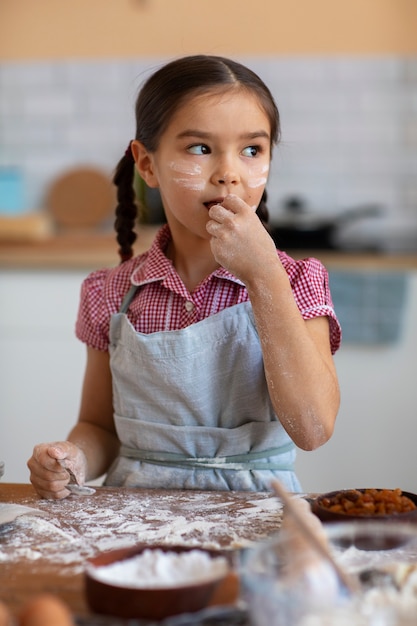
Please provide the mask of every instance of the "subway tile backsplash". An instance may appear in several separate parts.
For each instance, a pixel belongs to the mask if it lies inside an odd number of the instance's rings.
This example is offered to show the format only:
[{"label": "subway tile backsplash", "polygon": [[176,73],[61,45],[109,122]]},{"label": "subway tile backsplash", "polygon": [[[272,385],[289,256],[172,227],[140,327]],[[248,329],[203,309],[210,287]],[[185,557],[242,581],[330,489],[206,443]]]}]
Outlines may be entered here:
[{"label": "subway tile backsplash", "polygon": [[[275,97],[281,114],[282,140],[275,152],[268,188],[271,219],[279,219],[287,197],[295,195],[304,199],[312,212],[332,217],[352,207],[373,204],[381,205],[381,217],[364,219],[347,226],[343,236],[347,244],[357,241],[382,243],[388,249],[417,249],[417,57],[288,57],[239,57],[266,81]],[[42,209],[46,192],[55,177],[68,168],[82,164],[95,165],[110,174],[134,133],[134,101],[141,82],[166,59],[139,58],[126,60],[78,61],[0,62],[0,166],[19,167],[24,177],[26,210]]]}]

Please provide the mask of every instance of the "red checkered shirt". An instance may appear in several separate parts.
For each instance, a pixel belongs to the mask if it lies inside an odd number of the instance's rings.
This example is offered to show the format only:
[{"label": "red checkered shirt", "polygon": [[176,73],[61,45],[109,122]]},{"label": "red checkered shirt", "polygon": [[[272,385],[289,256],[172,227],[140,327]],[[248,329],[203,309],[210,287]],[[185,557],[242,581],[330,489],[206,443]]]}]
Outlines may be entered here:
[{"label": "red checkered shirt", "polygon": [[[129,320],[137,332],[148,333],[181,329],[231,306],[249,300],[244,284],[224,268],[219,268],[203,280],[190,295],[169,259],[165,256],[164,251],[171,237],[169,228],[166,224],[159,230],[151,247],[148,251],[114,268],[92,272],[83,282],[76,328],[76,336],[90,347],[103,351],[108,350],[110,317],[119,311],[125,296],[133,284],[139,287],[128,311]],[[326,315],[330,322],[330,341],[333,354],[338,348],[341,340],[341,329],[333,308],[327,272],[321,262],[313,258],[295,261],[284,252],[276,251],[288,275],[295,300],[304,320]]]}]

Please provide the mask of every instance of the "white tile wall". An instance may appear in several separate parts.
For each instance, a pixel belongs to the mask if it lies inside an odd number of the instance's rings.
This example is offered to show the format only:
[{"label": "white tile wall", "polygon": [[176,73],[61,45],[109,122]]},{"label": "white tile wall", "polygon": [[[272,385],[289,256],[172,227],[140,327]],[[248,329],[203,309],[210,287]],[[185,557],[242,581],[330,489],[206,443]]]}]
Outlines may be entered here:
[{"label": "white tile wall", "polygon": [[[417,57],[307,57],[245,58],[240,59],[260,74],[270,87],[277,101],[282,119],[282,142],[275,153],[269,186],[271,216],[278,216],[288,195],[297,194],[306,200],[311,210],[333,216],[350,207],[370,203],[379,203],[384,211],[380,219],[369,218],[350,225],[346,237],[382,238],[388,248],[417,248]],[[124,60],[0,63],[0,165],[17,165],[23,169],[28,209],[42,208],[47,187],[58,173],[73,165],[94,164],[111,173],[134,132],[134,103],[137,91],[144,78],[159,65],[162,59],[133,59]]]}]

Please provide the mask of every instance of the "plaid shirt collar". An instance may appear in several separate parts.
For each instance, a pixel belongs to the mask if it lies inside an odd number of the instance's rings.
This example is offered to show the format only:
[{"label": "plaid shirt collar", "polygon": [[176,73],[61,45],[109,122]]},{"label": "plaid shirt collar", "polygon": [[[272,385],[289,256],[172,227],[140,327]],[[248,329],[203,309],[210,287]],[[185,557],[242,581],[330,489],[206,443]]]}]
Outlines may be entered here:
[{"label": "plaid shirt collar", "polygon": [[[184,292],[184,286],[171,261],[166,257],[164,252],[171,238],[169,226],[166,223],[157,233],[155,238],[148,252],[141,257],[141,261],[134,271],[131,277],[131,281],[133,285],[142,286],[154,282],[159,282],[167,288],[180,293]],[[219,267],[203,281],[202,285],[214,278],[218,278],[231,281],[239,285],[244,286],[242,282],[231,273],[222,267]]]}]

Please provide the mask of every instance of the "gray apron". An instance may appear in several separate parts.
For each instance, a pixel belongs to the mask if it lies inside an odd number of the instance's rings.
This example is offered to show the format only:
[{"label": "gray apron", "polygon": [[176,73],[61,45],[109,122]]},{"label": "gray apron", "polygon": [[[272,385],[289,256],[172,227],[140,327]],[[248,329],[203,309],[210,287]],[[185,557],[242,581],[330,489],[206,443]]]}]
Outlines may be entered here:
[{"label": "gray apron", "polygon": [[130,487],[216,490],[270,490],[270,480],[275,477],[281,480],[288,490],[295,492],[302,490],[293,469],[296,451],[295,446],[275,415],[269,397],[263,366],[262,354],[250,302],[235,305],[183,329],[146,334],[136,332],[125,314],[137,288],[133,287],[128,294],[119,313],[112,315],[110,326],[110,365],[112,373],[115,427],[121,443],[120,454],[111,467],[105,481],[105,485]]}]

